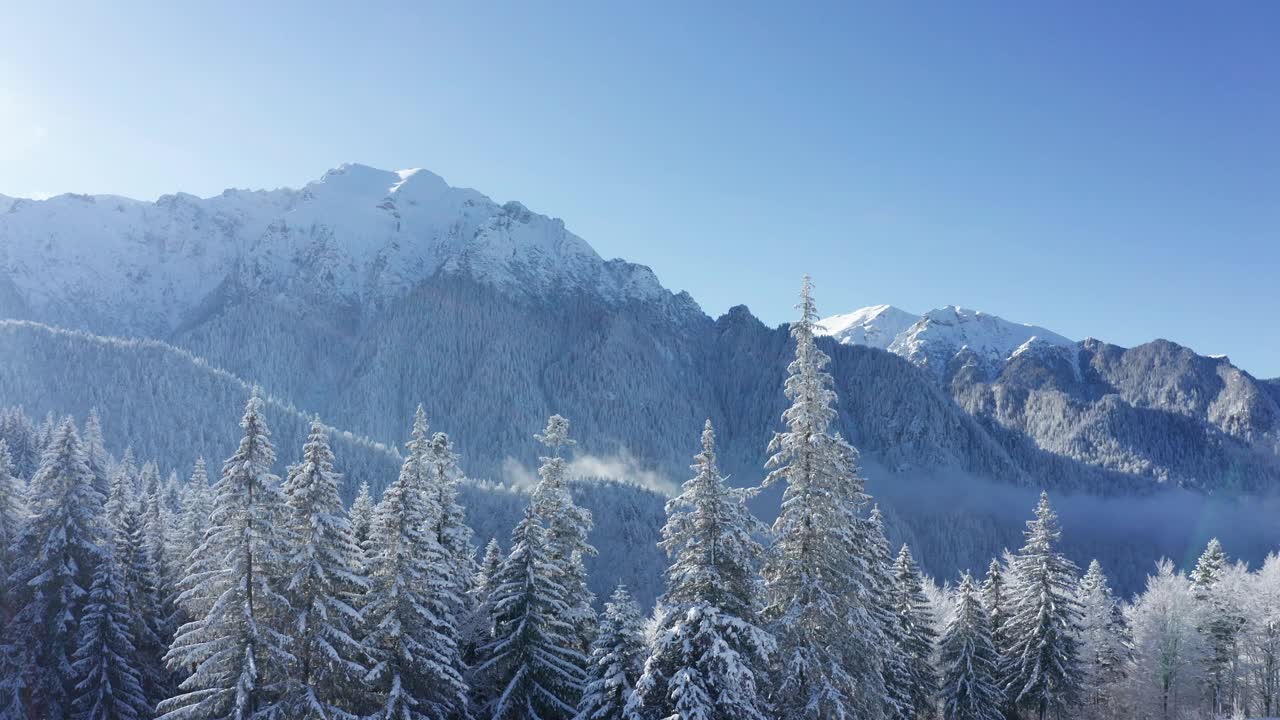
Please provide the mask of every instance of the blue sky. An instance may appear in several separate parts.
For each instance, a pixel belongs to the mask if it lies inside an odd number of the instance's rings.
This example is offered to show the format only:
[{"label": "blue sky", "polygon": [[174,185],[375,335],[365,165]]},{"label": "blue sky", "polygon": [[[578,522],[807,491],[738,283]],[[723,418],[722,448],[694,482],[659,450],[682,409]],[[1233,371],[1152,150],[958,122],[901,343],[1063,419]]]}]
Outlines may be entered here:
[{"label": "blue sky", "polygon": [[788,320],[801,272],[813,272],[825,314],[883,302],[915,311],[953,303],[1043,325],[1076,339],[1091,335],[1127,346],[1163,336],[1205,353],[1223,353],[1261,377],[1280,373],[1280,4],[1135,2],[1120,3],[385,3],[357,9],[354,3],[10,3],[0,26],[0,193],[110,192],[147,199],[176,189],[209,196],[226,187],[299,186],[345,160],[388,168],[427,167],[449,180],[563,219],[602,253],[651,265],[669,288],[686,289],[713,315],[742,302],[771,324]]}]

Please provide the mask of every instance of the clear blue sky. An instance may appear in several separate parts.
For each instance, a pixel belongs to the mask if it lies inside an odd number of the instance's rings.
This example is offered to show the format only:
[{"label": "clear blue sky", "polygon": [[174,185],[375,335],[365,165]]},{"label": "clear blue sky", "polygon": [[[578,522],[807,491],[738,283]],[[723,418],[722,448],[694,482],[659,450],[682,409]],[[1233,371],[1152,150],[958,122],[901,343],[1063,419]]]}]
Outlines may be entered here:
[{"label": "clear blue sky", "polygon": [[208,196],[225,187],[298,186],[345,160],[389,168],[425,166],[449,180],[563,219],[602,253],[651,265],[669,288],[688,290],[713,315],[742,302],[771,324],[788,320],[801,272],[814,273],[823,313],[888,302],[916,312],[950,303],[971,306],[1078,338],[1090,335],[1126,345],[1166,336],[1204,353],[1224,353],[1258,376],[1280,376],[1280,2],[966,3],[389,3],[356,10],[357,3],[8,3],[0,23],[0,193],[110,192],[148,199],[178,189]]}]

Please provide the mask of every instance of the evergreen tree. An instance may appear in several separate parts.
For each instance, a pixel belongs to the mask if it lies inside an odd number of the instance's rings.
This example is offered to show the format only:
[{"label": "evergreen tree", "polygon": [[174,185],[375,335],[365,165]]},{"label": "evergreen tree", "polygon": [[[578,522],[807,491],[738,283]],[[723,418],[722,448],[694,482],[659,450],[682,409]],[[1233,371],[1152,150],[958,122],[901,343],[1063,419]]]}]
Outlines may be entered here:
[{"label": "evergreen tree", "polygon": [[891,553],[880,508],[876,504],[870,513],[867,537],[872,597],[869,608],[884,637],[885,649],[882,675],[886,693],[885,716],[893,720],[908,720],[912,717],[914,678],[908,648],[907,626],[899,620],[895,567],[896,559]]},{"label": "evergreen tree", "polygon": [[26,687],[23,704],[32,717],[63,718],[70,714],[75,684],[72,662],[78,626],[97,564],[102,561],[99,512],[104,502],[93,486],[94,478],[86,463],[84,449],[70,416],[53,429],[30,487],[30,516],[16,542],[16,568],[9,578],[15,612],[5,636],[15,645],[10,652],[23,676],[9,679],[12,684]]},{"label": "evergreen tree", "polygon": [[141,511],[138,505],[138,494],[136,488],[136,480],[137,470],[131,448],[126,448],[123,456],[111,472],[108,482],[108,493],[106,497],[106,521],[109,528],[117,529],[121,526],[123,516],[127,514],[136,514]]},{"label": "evergreen tree", "polygon": [[936,714],[933,702],[938,690],[936,677],[932,663],[937,632],[933,625],[933,612],[924,590],[922,577],[908,547],[903,545],[894,564],[894,601],[895,614],[904,643],[898,650],[904,655],[910,678],[910,717],[920,720],[929,720]]},{"label": "evergreen tree", "polygon": [[117,574],[115,561],[109,554],[97,564],[89,596],[79,628],[73,668],[76,680],[73,718],[77,720],[149,720],[152,716],[152,707],[143,690],[139,670],[138,653],[132,637],[132,623]]},{"label": "evergreen tree", "polygon": [[583,689],[585,658],[575,648],[574,628],[568,620],[570,609],[565,598],[565,590],[559,581],[561,574],[550,556],[548,533],[541,523],[540,517],[531,506],[512,532],[512,551],[493,580],[491,620],[493,640],[481,649],[482,663],[477,666],[476,673],[489,687],[485,716],[494,720],[566,720],[573,717]]},{"label": "evergreen tree", "polygon": [[5,440],[0,439],[0,630],[8,623],[11,605],[9,599],[8,578],[15,569],[15,545],[24,522],[25,508],[25,490],[13,471],[14,466]]},{"label": "evergreen tree", "polygon": [[1026,708],[1042,720],[1051,712],[1061,712],[1077,704],[1081,679],[1079,657],[1080,611],[1074,596],[1078,567],[1054,548],[1061,535],[1057,516],[1050,505],[1047,493],[1042,492],[1034,520],[1027,522],[1026,542],[1013,560],[1009,600],[1010,614],[1006,625],[1010,644],[1002,674],[1004,691],[1014,705]]},{"label": "evergreen tree", "polygon": [[666,572],[667,590],[659,601],[660,618],[653,646],[628,709],[631,717],[655,720],[662,718],[720,718],[763,719],[768,717],[767,690],[764,686],[768,658],[776,646],[772,637],[753,622],[760,607],[756,564],[764,552],[752,536],[765,528],[746,508],[747,491],[728,488],[716,465],[713,428],[708,420],[702,435],[702,452],[695,457],[695,477],[683,484],[682,493],[667,503],[667,520],[660,545],[673,561]]},{"label": "evergreen tree", "polygon": [[192,561],[191,554],[201,546],[208,529],[213,508],[213,499],[209,483],[204,457],[197,457],[191,477],[188,482],[182,500],[177,540],[182,558],[182,567],[187,567]]},{"label": "evergreen tree", "polygon": [[1003,565],[1000,559],[993,558],[990,562],[981,590],[981,599],[991,619],[992,638],[998,653],[1003,657],[1008,647],[1007,636],[1005,629],[1009,601],[1005,578],[1005,569],[1010,563],[1011,555],[1006,551],[1005,555],[1006,561]]},{"label": "evergreen tree", "polygon": [[460,473],[457,456],[447,435],[438,431],[431,437],[427,466],[427,482],[433,497],[432,506],[435,514],[431,520],[436,539],[444,555],[450,594],[450,610],[456,618],[465,618],[471,611],[469,588],[475,570],[473,536],[471,528],[466,524],[465,511],[458,501]]},{"label": "evergreen tree", "polygon": [[104,498],[108,496],[109,492],[110,457],[105,448],[105,443],[97,408],[92,408],[86,421],[83,436],[86,464],[94,478],[94,489]]},{"label": "evergreen tree", "polygon": [[818,317],[807,275],[801,295],[801,319],[790,327],[796,346],[795,360],[790,364],[784,392],[793,403],[783,416],[787,429],[771,440],[766,485],[786,482],[781,511],[773,527],[774,540],[763,570],[768,602],[764,612],[780,645],[776,695],[779,714],[789,718],[876,719],[890,703],[882,676],[884,637],[870,604],[876,594],[861,510],[868,504],[864,481],[857,472],[857,452],[840,437],[830,433],[836,399],[832,378],[824,369],[831,360],[815,344],[814,327]]},{"label": "evergreen tree", "polygon": [[371,495],[368,482],[361,483],[356,497],[351,505],[350,520],[355,541],[362,550],[362,555],[367,550],[372,533],[375,511],[376,507]]},{"label": "evergreen tree", "polygon": [[143,482],[141,498],[142,526],[146,552],[154,572],[160,616],[157,627],[166,645],[171,641],[182,619],[177,604],[179,574],[173,563],[173,519],[165,501],[165,489],[158,470],[154,463],[146,463],[139,479]]},{"label": "evergreen tree", "polygon": [[605,609],[589,662],[584,691],[575,720],[624,720],[626,707],[632,695],[636,681],[641,675],[647,652],[644,641],[644,623],[640,609],[620,582]]},{"label": "evergreen tree", "polygon": [[163,659],[168,647],[165,630],[158,576],[146,540],[143,518],[134,511],[122,516],[114,533],[113,557],[117,567],[122,603],[126,606],[129,634],[137,653],[137,665],[145,698],[152,707],[172,696],[176,685],[175,674],[166,670]]},{"label": "evergreen tree", "polygon": [[989,615],[970,576],[965,573],[957,590],[955,612],[945,631],[941,641],[942,685],[942,717],[946,720],[1001,720],[1004,700],[997,677],[999,658],[992,640]]},{"label": "evergreen tree", "polygon": [[380,708],[376,717],[386,720],[443,720],[465,716],[468,711],[468,688],[459,671],[460,662],[446,596],[447,588],[441,568],[445,556],[429,528],[430,509],[421,485],[425,449],[425,421],[419,433],[417,426],[399,477],[384,493],[376,512],[368,559],[370,587],[364,614],[369,633],[364,644],[373,664],[366,676]]},{"label": "evergreen tree", "polygon": [[286,632],[291,610],[278,580],[283,576],[284,504],[276,476],[270,472],[276,456],[262,413],[263,400],[256,394],[248,401],[241,423],[243,434],[238,450],[224,463],[222,477],[214,487],[215,500],[209,529],[182,584],[179,599],[193,620],[181,626],[165,659],[173,669],[191,669],[191,674],[180,686],[181,693],[159,705],[167,720],[244,720],[281,711],[276,705],[288,670],[294,662]]},{"label": "evergreen tree", "polygon": [[1206,635],[1211,653],[1209,672],[1209,689],[1211,712],[1215,715],[1221,715],[1229,708],[1227,701],[1227,681],[1228,669],[1235,656],[1238,636],[1243,621],[1230,607],[1219,587],[1230,562],[1219,539],[1211,538],[1191,574],[1191,581],[1196,599],[1205,605],[1208,621],[1201,631]]},{"label": "evergreen tree", "polygon": [[1084,703],[1091,717],[1102,717],[1107,707],[1114,705],[1114,695],[1124,676],[1127,630],[1120,605],[1114,597],[1099,562],[1093,559],[1077,590],[1077,600],[1081,609],[1081,686],[1085,691]]},{"label": "evergreen tree", "polygon": [[574,502],[568,483],[567,462],[563,455],[564,449],[576,445],[575,441],[569,438],[569,421],[561,416],[552,414],[544,431],[534,437],[550,450],[550,455],[540,457],[539,481],[533,493],[533,506],[547,530],[549,557],[558,574],[558,581],[564,588],[569,611],[566,618],[574,628],[574,647],[581,653],[588,652],[595,630],[596,616],[593,608],[594,596],[588,588],[584,558],[596,555],[596,549],[587,541],[593,525],[591,513]]},{"label": "evergreen tree", "polygon": [[285,566],[288,576],[287,593],[293,609],[291,650],[296,659],[291,686],[281,704],[290,720],[327,720],[356,716],[370,700],[364,687],[364,649],[359,639],[361,618],[355,606],[357,597],[370,589],[361,567],[361,554],[338,494],[339,476],[333,469],[333,456],[324,426],[317,419],[312,423],[301,462],[291,469],[283,487],[289,512],[291,543]]},{"label": "evergreen tree", "polygon": [[1132,716],[1162,720],[1199,716],[1191,710],[1206,693],[1205,685],[1211,678],[1213,651],[1209,637],[1202,631],[1210,617],[1209,605],[1196,599],[1194,587],[1187,577],[1175,571],[1171,562],[1163,560],[1157,564],[1157,574],[1148,578],[1147,588],[1125,612],[1133,639],[1132,657],[1127,674],[1127,694],[1134,711]]},{"label": "evergreen tree", "polygon": [[490,622],[492,589],[503,561],[503,555],[496,538],[491,538],[485,550],[484,556],[471,581],[469,590],[470,600],[469,604],[470,612],[460,629],[459,636],[463,649],[462,654],[465,665],[470,666],[479,660],[479,649],[492,639]]}]

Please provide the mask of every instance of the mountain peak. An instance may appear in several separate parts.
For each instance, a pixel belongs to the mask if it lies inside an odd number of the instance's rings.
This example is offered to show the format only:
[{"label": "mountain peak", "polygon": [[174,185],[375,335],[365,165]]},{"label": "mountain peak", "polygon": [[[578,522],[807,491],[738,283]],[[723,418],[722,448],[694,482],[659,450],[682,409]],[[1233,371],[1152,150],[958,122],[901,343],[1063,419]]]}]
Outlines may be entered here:
[{"label": "mountain peak", "polygon": [[861,308],[848,313],[835,315],[819,320],[817,324],[820,333],[834,337],[839,343],[863,345],[887,350],[897,336],[906,330],[919,320],[918,316],[890,305],[874,305]]}]

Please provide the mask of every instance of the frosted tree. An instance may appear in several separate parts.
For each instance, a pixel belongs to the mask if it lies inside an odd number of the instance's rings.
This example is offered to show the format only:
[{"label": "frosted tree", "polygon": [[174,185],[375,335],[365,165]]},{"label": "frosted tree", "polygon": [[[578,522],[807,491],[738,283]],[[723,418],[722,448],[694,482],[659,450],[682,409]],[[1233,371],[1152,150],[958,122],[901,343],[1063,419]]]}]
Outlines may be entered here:
[{"label": "frosted tree", "polygon": [[281,702],[286,716],[294,720],[327,720],[352,716],[363,711],[370,698],[364,687],[365,672],[364,649],[360,641],[361,617],[356,607],[357,598],[370,589],[363,575],[360,550],[338,494],[339,476],[333,469],[334,458],[324,426],[316,419],[312,423],[300,463],[292,467],[283,486],[288,509],[291,545],[284,566],[288,576],[286,592],[292,606],[291,650],[296,660],[288,690]]},{"label": "frosted tree", "polygon": [[490,623],[491,605],[490,601],[494,583],[503,562],[503,555],[496,538],[491,538],[487,546],[483,557],[471,581],[469,590],[470,600],[469,604],[470,612],[460,629],[459,635],[463,648],[463,661],[468,666],[477,662],[479,648],[491,640],[491,627]]},{"label": "frosted tree", "polygon": [[203,457],[197,457],[191,477],[186,486],[183,496],[177,535],[177,539],[183,568],[192,561],[191,554],[201,546],[208,528],[213,508],[213,499],[208,477],[206,465]]},{"label": "frosted tree", "polygon": [[1209,645],[1212,651],[1209,671],[1210,711],[1218,716],[1230,708],[1230,667],[1235,657],[1238,636],[1244,621],[1234,607],[1230,597],[1222,588],[1222,580],[1229,567],[1229,561],[1219,539],[1211,538],[1191,574],[1191,579],[1196,599],[1206,606],[1208,620],[1202,630],[1209,639]]},{"label": "frosted tree", "polygon": [[1252,590],[1249,594],[1248,612],[1254,629],[1250,636],[1250,653],[1255,659],[1255,685],[1258,696],[1258,706],[1263,717],[1273,717],[1280,708],[1280,555],[1270,553],[1252,579]]},{"label": "frosted tree", "polygon": [[168,648],[160,585],[155,566],[148,548],[142,517],[136,513],[128,513],[119,519],[119,525],[114,532],[113,557],[118,569],[118,578],[121,588],[121,600],[126,607],[130,634],[137,653],[137,664],[145,697],[153,707],[174,694],[176,678],[164,666],[163,657]]},{"label": "frosted tree", "polygon": [[1012,560],[1012,581],[1009,590],[1009,616],[1006,626],[1010,645],[1003,667],[1004,692],[1014,704],[1027,709],[1042,720],[1051,712],[1061,712],[1077,704],[1081,678],[1079,655],[1080,613],[1075,594],[1077,566],[1055,549],[1061,533],[1056,513],[1051,508],[1047,494],[1042,492],[1033,520],[1027,522],[1026,542]]},{"label": "frosted tree", "polygon": [[955,611],[941,639],[942,713],[943,720],[1003,720],[1004,695],[999,686],[998,673],[999,656],[992,640],[989,614],[971,577],[965,573],[957,589]]},{"label": "frosted tree", "polygon": [[138,653],[132,637],[133,622],[124,599],[113,558],[108,554],[97,566],[79,629],[72,673],[76,680],[73,718],[80,720],[149,720],[152,716],[152,705],[143,691],[139,670]]},{"label": "frosted tree", "polygon": [[108,527],[118,529],[125,514],[139,514],[136,480],[137,470],[131,448],[126,448],[124,455],[111,472],[109,476],[105,510]]},{"label": "frosted tree", "polygon": [[100,420],[97,409],[91,408],[84,427],[83,440],[86,464],[94,478],[94,487],[101,496],[105,498],[109,492],[110,457],[106,449]]},{"label": "frosted tree", "polygon": [[[24,522],[25,508],[25,490],[13,471],[14,466],[6,442],[0,439],[0,604],[6,609],[12,607],[8,600],[8,578],[15,568],[14,548]],[[8,612],[0,612],[0,629],[8,620]]]},{"label": "frosted tree", "polygon": [[981,588],[981,596],[983,604],[990,616],[992,632],[992,638],[998,653],[1002,656],[1006,654],[1008,647],[1006,628],[1008,613],[1009,595],[1005,577],[1006,569],[1012,562],[1012,555],[1006,551],[1004,555],[1006,561],[1002,564],[1000,559],[995,558],[991,560]]},{"label": "frosted tree", "polygon": [[932,607],[925,593],[919,569],[907,546],[903,545],[893,566],[894,610],[903,644],[897,650],[905,659],[910,679],[910,710],[907,717],[928,720],[935,715],[934,698],[937,692],[937,680],[932,663],[934,648],[937,638]]},{"label": "frosted tree", "polygon": [[1114,597],[1099,562],[1093,559],[1078,587],[1077,598],[1081,611],[1081,639],[1080,643],[1081,677],[1085,709],[1091,717],[1102,717],[1113,702],[1125,670],[1127,630],[1120,605]]},{"label": "frosted tree", "polygon": [[792,404],[782,416],[787,428],[771,440],[766,486],[786,482],[781,511],[773,527],[774,540],[763,569],[768,601],[764,613],[779,644],[776,697],[778,713],[787,718],[879,718],[888,703],[882,675],[884,637],[868,605],[875,596],[861,511],[868,502],[864,481],[858,473],[856,451],[829,428],[835,417],[833,381],[824,368],[831,360],[814,343],[814,324],[818,317],[807,275],[802,288],[800,320],[790,327],[797,348],[784,389]]},{"label": "frosted tree", "polygon": [[1133,639],[1133,655],[1128,674],[1129,695],[1134,705],[1135,716],[1164,720],[1183,717],[1203,696],[1200,684],[1210,679],[1208,663],[1214,657],[1210,640],[1201,630],[1210,618],[1208,606],[1198,600],[1188,579],[1175,571],[1171,562],[1163,560],[1157,565],[1157,574],[1148,578],[1146,589],[1127,610],[1126,615]]},{"label": "frosted tree", "polygon": [[241,423],[243,434],[237,451],[224,463],[222,476],[213,489],[215,499],[208,532],[180,586],[180,600],[193,620],[180,627],[166,658],[171,668],[191,670],[191,674],[180,686],[180,694],[160,704],[159,710],[167,720],[246,719],[280,710],[275,704],[283,689],[287,670],[295,662],[286,632],[292,612],[279,580],[283,577],[285,508],[277,477],[270,472],[276,456],[262,413],[263,401],[256,394],[248,401]]},{"label": "frosted tree", "polygon": [[885,716],[894,720],[908,720],[912,717],[913,672],[907,647],[906,626],[899,619],[897,608],[897,596],[894,572],[895,559],[891,552],[880,507],[876,505],[871,510],[867,532],[866,545],[869,556],[869,571],[871,575],[871,600],[868,607],[883,635],[886,651],[883,658],[882,675],[886,693]]},{"label": "frosted tree", "polygon": [[764,551],[752,536],[766,529],[746,508],[747,491],[727,487],[717,467],[712,424],[708,420],[702,435],[702,448],[692,467],[696,476],[684,483],[681,494],[666,503],[667,518],[660,545],[672,559],[666,574],[667,589],[659,601],[659,618],[652,647],[628,708],[629,717],[650,720],[716,718],[764,719],[769,716],[766,681],[768,660],[776,645],[772,637],[754,623],[760,607],[756,566]]},{"label": "frosted tree", "polygon": [[83,446],[70,416],[53,429],[30,487],[30,515],[16,541],[16,567],[10,578],[14,613],[6,635],[15,645],[12,658],[22,670],[22,676],[8,681],[25,686],[25,706],[31,717],[61,718],[70,715],[75,683],[72,665],[77,629],[96,568],[103,558],[100,511],[103,501],[94,486],[94,478],[86,462]]},{"label": "frosted tree", "polygon": [[140,475],[143,484],[141,495],[142,528],[147,555],[153,568],[157,584],[157,596],[159,603],[160,621],[157,625],[166,644],[170,641],[182,620],[177,605],[179,571],[172,563],[173,531],[173,518],[165,500],[165,487],[155,463],[147,463]]},{"label": "frosted tree", "polygon": [[362,550],[367,548],[371,536],[374,523],[375,507],[370,491],[368,481],[361,483],[357,494],[352,504],[349,517],[355,541]]},{"label": "frosted tree", "polygon": [[445,558],[429,526],[430,509],[420,485],[425,445],[417,442],[417,431],[398,478],[384,493],[376,511],[367,559],[370,588],[364,610],[366,628],[365,648],[373,664],[366,676],[379,708],[377,717],[386,720],[440,720],[464,716],[468,711],[468,688],[460,673],[456,635],[446,598],[447,588],[441,568]]},{"label": "frosted tree", "polygon": [[473,536],[472,530],[466,523],[465,512],[458,500],[461,473],[458,467],[458,458],[447,435],[438,431],[431,438],[427,463],[427,485],[433,495],[432,503],[435,514],[432,523],[436,539],[444,555],[451,596],[451,611],[457,619],[466,617],[471,609],[469,590],[471,579],[475,571]]},{"label": "frosted tree", "polygon": [[570,611],[560,579],[562,574],[554,564],[549,549],[548,533],[532,505],[512,532],[512,551],[492,581],[491,610],[492,640],[481,649],[482,662],[475,669],[476,676],[486,684],[488,699],[483,713],[493,720],[566,720],[573,717],[582,692],[586,658],[575,649],[574,626],[567,620]]},{"label": "frosted tree", "polygon": [[576,444],[569,436],[569,421],[561,416],[552,414],[544,431],[534,437],[549,449],[549,455],[540,457],[539,482],[533,492],[533,506],[547,530],[549,558],[559,574],[559,582],[564,588],[568,612],[566,618],[573,627],[574,647],[583,654],[588,650],[595,631],[596,616],[593,608],[594,596],[588,588],[584,558],[596,554],[596,550],[588,541],[592,526],[592,513],[574,503],[567,476],[567,462],[563,455],[563,450]]},{"label": "frosted tree", "polygon": [[624,720],[624,713],[636,682],[642,672],[647,652],[644,639],[644,621],[640,609],[620,582],[610,599],[606,604],[589,662],[585,685],[576,720]]}]

